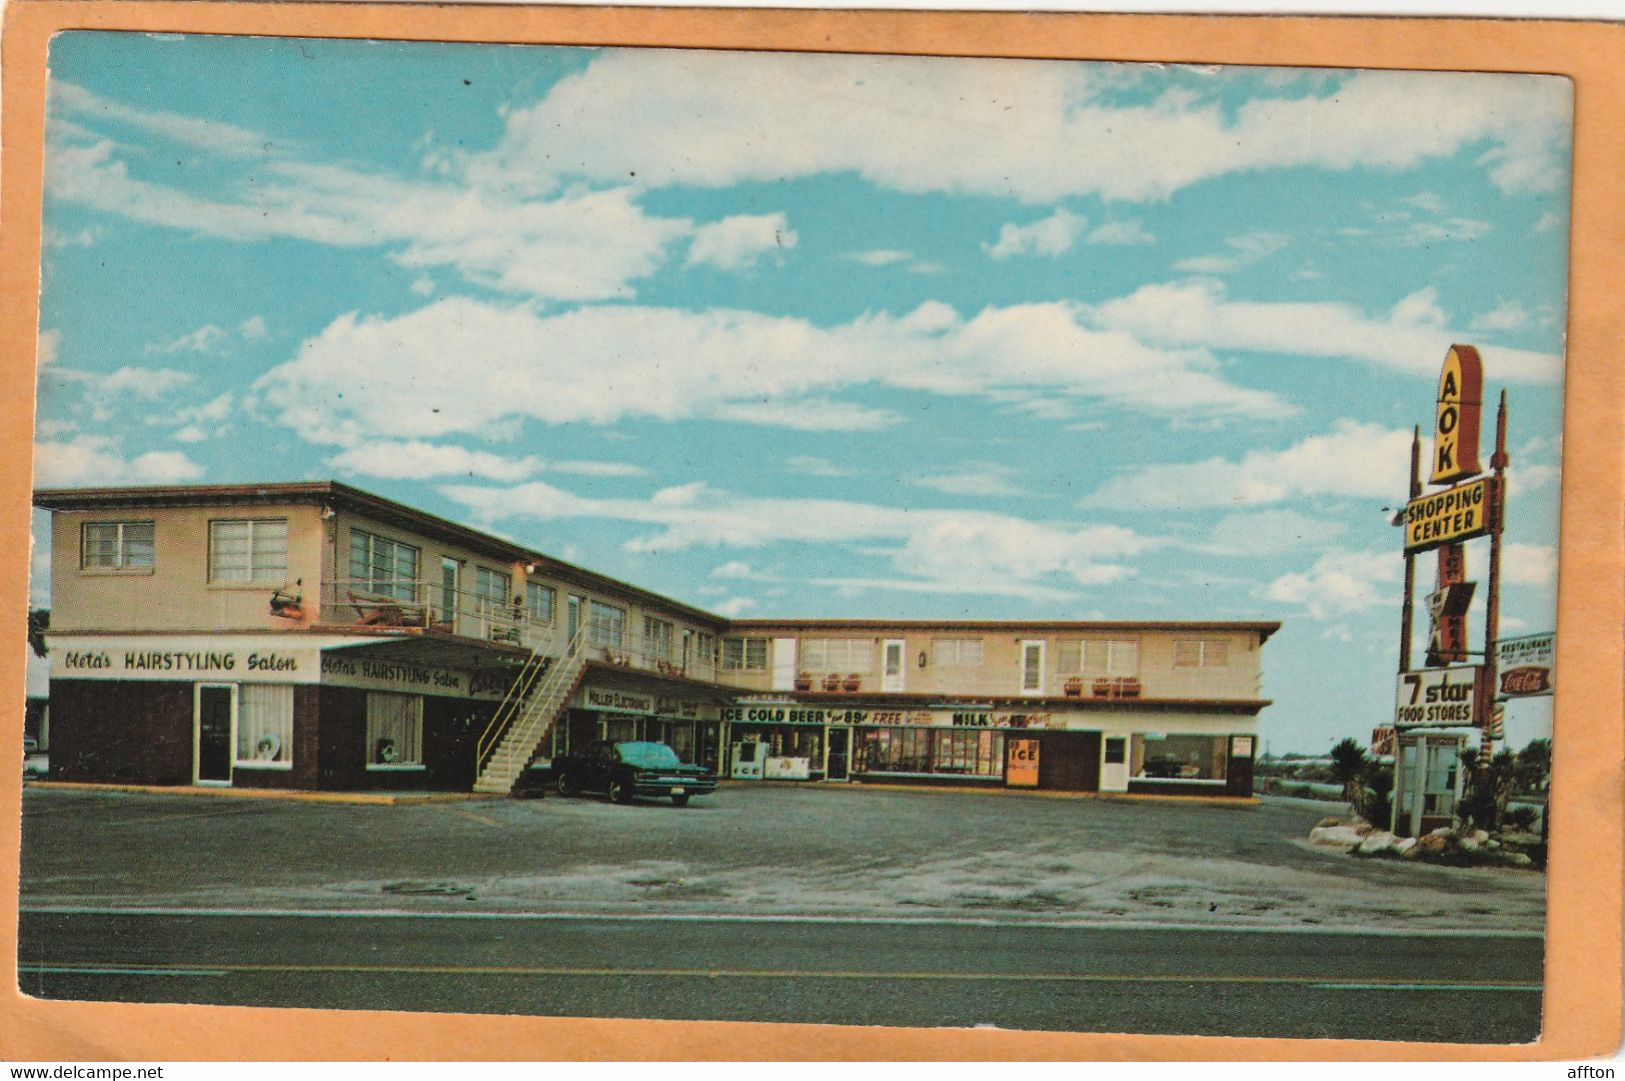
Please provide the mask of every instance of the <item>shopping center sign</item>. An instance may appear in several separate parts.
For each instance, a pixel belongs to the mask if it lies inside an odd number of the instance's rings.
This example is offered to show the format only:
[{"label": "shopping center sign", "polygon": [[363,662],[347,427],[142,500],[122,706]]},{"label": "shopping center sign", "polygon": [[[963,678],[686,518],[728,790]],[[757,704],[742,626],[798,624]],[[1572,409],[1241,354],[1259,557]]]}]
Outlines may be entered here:
[{"label": "shopping center sign", "polygon": [[1425,494],[1409,501],[1405,507],[1403,517],[1405,554],[1412,554],[1485,535],[1491,528],[1493,513],[1494,481],[1488,477],[1481,478],[1438,492]]}]

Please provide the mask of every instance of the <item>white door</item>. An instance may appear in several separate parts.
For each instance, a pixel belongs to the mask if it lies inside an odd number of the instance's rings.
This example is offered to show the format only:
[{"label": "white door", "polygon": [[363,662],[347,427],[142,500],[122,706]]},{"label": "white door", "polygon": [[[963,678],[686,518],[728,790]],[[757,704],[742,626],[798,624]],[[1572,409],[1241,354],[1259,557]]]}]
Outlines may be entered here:
[{"label": "white door", "polygon": [[1102,740],[1102,755],[1099,786],[1101,791],[1127,791],[1129,774],[1128,756],[1129,736],[1106,734]]},{"label": "white door", "polygon": [[1045,651],[1046,643],[1042,640],[1024,640],[1021,644],[1021,670],[1020,693],[1024,695],[1042,695],[1044,691]]},{"label": "white door", "polygon": [[797,638],[778,638],[773,640],[772,673],[771,690],[793,690],[796,673],[796,656]]},{"label": "white door", "polygon": [[883,670],[882,691],[887,692],[902,692],[905,688],[904,640],[886,640],[883,645]]}]

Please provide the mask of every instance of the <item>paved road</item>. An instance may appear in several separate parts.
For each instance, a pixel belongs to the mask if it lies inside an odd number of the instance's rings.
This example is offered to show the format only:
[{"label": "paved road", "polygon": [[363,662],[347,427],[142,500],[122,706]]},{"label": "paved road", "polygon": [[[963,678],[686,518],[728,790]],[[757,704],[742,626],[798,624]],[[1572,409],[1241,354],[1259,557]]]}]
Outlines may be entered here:
[{"label": "paved road", "polygon": [[42,997],[336,1008],[800,1022],[1327,1038],[1515,1042],[1534,1040],[1539,1034],[1541,943],[1531,936],[1370,935],[812,919],[526,917],[522,916],[196,914],[24,910],[18,939],[22,990]]}]

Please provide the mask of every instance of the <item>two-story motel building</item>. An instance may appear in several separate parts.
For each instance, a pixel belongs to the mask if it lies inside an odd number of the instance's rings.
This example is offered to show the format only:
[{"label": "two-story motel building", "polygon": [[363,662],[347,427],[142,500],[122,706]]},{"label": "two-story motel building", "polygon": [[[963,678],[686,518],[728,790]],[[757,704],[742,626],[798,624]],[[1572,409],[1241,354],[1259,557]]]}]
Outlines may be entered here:
[{"label": "two-story motel building", "polygon": [[1278,622],[1165,622],[730,620],[335,481],[252,485],[41,490],[33,502],[52,511],[51,779],[64,781],[321,789],[509,790],[519,770],[595,739],[655,738],[735,779],[927,783],[1135,793],[1248,796],[1260,698],[1261,650]]}]

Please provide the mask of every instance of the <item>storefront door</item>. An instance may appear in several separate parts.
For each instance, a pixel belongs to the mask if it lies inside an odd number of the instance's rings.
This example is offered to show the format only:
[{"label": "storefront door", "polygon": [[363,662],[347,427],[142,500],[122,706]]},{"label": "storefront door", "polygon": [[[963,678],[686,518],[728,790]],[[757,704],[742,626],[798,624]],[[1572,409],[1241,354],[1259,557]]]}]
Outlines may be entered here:
[{"label": "storefront door", "polygon": [[849,767],[850,749],[850,729],[845,727],[832,727],[827,730],[826,780],[835,781],[846,781],[850,779]]},{"label": "storefront door", "polygon": [[905,676],[904,649],[906,643],[902,640],[886,640],[883,647],[883,667],[882,690],[889,693],[898,693],[904,691]]},{"label": "storefront door", "polygon": [[1104,736],[1100,774],[1100,791],[1127,791],[1129,774],[1128,757],[1128,736]]},{"label": "storefront door", "polygon": [[237,691],[235,684],[217,685],[200,684],[196,687],[194,719],[194,781],[199,784],[230,784],[232,779],[233,748]]}]

